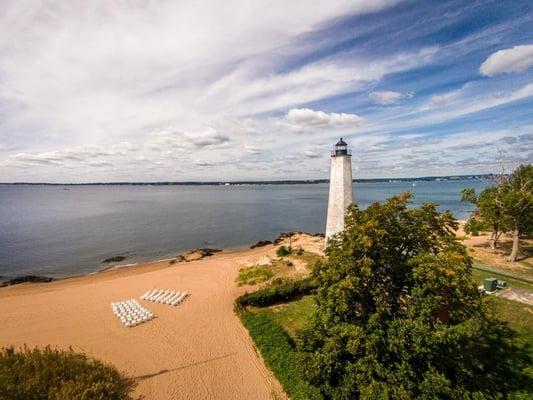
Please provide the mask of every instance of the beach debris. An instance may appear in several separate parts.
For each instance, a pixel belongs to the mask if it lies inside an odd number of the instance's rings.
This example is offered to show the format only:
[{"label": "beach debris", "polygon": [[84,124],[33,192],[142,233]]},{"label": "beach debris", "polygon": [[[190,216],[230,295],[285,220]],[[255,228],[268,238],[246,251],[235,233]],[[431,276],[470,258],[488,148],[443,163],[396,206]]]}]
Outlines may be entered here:
[{"label": "beach debris", "polygon": [[43,276],[27,275],[23,276],[21,276],[13,278],[1,283],[0,286],[1,287],[9,286],[28,282],[33,283],[45,283],[55,281],[55,278]]},{"label": "beach debris", "polygon": [[127,327],[132,327],[148,321],[154,318],[154,314],[149,310],[141,305],[134,299],[117,302],[112,302],[111,305],[112,311],[123,324]]},{"label": "beach debris", "polygon": [[263,247],[272,244],[272,241],[266,240],[261,240],[263,241],[258,241],[258,242],[250,246],[250,249],[253,249],[259,247]]},{"label": "beach debris", "polygon": [[126,257],[125,256],[117,255],[103,260],[102,263],[109,263],[116,262],[120,262],[126,259]]},{"label": "beach debris", "polygon": [[181,303],[184,299],[190,295],[186,292],[177,292],[169,290],[164,290],[156,289],[154,290],[148,291],[141,296],[141,299],[160,303],[175,306]]}]

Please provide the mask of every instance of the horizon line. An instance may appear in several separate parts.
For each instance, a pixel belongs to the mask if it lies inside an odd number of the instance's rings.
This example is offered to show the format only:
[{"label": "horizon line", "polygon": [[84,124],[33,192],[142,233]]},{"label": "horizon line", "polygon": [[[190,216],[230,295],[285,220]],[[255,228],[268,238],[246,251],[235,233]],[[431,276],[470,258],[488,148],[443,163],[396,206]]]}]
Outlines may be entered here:
[{"label": "horizon line", "polygon": [[[202,181],[117,181],[85,182],[32,182],[28,181],[0,182],[0,185],[56,185],[60,186],[91,185],[207,185],[242,184],[291,184],[306,183],[310,184],[315,183],[327,183],[331,179],[322,178],[318,179],[288,179],[266,180],[224,180]],[[353,182],[362,181],[398,181],[421,180],[427,180],[443,178],[455,178],[459,179],[464,178],[468,178],[473,179],[477,178],[490,177],[496,175],[493,173],[483,173],[485,174],[442,175],[411,177],[393,177],[371,178],[356,178],[352,179]]]}]

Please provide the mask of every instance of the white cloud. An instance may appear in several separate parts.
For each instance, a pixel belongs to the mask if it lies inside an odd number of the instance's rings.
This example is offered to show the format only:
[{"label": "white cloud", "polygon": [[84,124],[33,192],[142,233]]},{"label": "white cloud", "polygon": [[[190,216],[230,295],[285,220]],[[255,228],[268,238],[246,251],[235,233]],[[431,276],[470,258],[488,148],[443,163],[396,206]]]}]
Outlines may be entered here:
[{"label": "white cloud", "polygon": [[253,155],[261,154],[262,151],[261,150],[258,146],[246,144],[244,147],[245,151],[249,154],[255,154]]},{"label": "white cloud", "polygon": [[283,126],[294,132],[308,132],[314,129],[337,129],[356,128],[365,120],[363,118],[355,114],[339,113],[327,113],[323,111],[316,111],[306,108],[300,109],[290,109],[284,118],[280,123]]},{"label": "white cloud", "polygon": [[197,148],[216,146],[224,145],[230,141],[229,137],[221,134],[213,128],[208,128],[202,131],[196,132],[184,133],[183,138]]},{"label": "white cloud", "polygon": [[397,102],[403,97],[402,93],[393,91],[375,91],[369,93],[369,97],[375,102],[379,104],[387,105],[392,104]]},{"label": "white cloud", "polygon": [[319,158],[323,156],[324,155],[320,153],[315,151],[309,150],[305,150],[303,153],[306,158],[314,159],[315,158]]},{"label": "white cloud", "polygon": [[458,90],[452,91],[450,92],[437,95],[433,95],[430,99],[429,105],[428,106],[429,108],[434,107],[440,107],[444,106],[448,104],[453,100],[458,98],[462,92],[461,88]]},{"label": "white cloud", "polygon": [[489,76],[494,76],[499,74],[516,72],[520,72],[532,67],[533,67],[533,44],[531,45],[522,45],[513,47],[508,49],[500,50],[490,55],[480,66],[479,70],[482,75]]},{"label": "white cloud", "polygon": [[56,165],[60,166],[69,163],[76,163],[74,164],[86,163],[89,165],[101,164],[108,161],[101,160],[117,159],[126,156],[139,149],[127,141],[107,146],[81,146],[37,153],[20,152],[9,156],[0,164],[6,167],[12,166],[26,167],[40,165]]}]

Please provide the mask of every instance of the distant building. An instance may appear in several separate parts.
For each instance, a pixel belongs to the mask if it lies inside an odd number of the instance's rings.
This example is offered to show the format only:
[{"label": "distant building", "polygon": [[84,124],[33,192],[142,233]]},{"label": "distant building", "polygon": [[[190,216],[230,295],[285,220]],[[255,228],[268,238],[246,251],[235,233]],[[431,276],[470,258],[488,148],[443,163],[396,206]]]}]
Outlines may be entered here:
[{"label": "distant building", "polygon": [[336,144],[334,149],[331,153],[331,169],[329,193],[326,234],[326,241],[331,237],[344,229],[344,221],[346,209],[352,202],[352,177],[351,154],[347,147],[347,143],[341,138]]}]

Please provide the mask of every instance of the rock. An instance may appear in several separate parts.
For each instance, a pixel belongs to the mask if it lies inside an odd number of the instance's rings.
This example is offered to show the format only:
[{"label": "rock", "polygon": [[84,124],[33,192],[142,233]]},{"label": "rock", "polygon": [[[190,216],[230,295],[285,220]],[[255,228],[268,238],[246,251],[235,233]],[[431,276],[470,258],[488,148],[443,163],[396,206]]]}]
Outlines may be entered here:
[{"label": "rock", "polygon": [[258,241],[258,242],[250,246],[250,249],[253,249],[259,247],[263,247],[272,244],[272,241],[266,240],[261,240],[263,241]]},{"label": "rock", "polygon": [[24,276],[16,277],[0,284],[0,287],[8,286],[27,282],[36,283],[44,283],[54,281],[55,279],[51,277],[39,276],[31,275],[28,275]]},{"label": "rock", "polygon": [[103,263],[109,263],[116,262],[120,262],[126,259],[126,258],[127,257],[118,255],[119,256],[114,256],[106,259],[101,262]]},{"label": "rock", "polygon": [[177,256],[177,260],[180,261],[190,262],[191,261],[199,260],[205,257],[211,256],[216,253],[221,251],[223,251],[219,249],[205,248],[201,248],[199,249],[195,249],[185,252],[182,253]]},{"label": "rock", "polygon": [[272,264],[272,260],[270,257],[266,256],[263,257],[257,261],[255,263],[256,266],[267,266]]},{"label": "rock", "polygon": [[300,234],[305,232],[294,231],[292,232],[282,232],[277,236],[279,237],[275,239],[273,243],[274,244],[276,245],[280,243],[284,240],[293,236],[300,233]]}]

